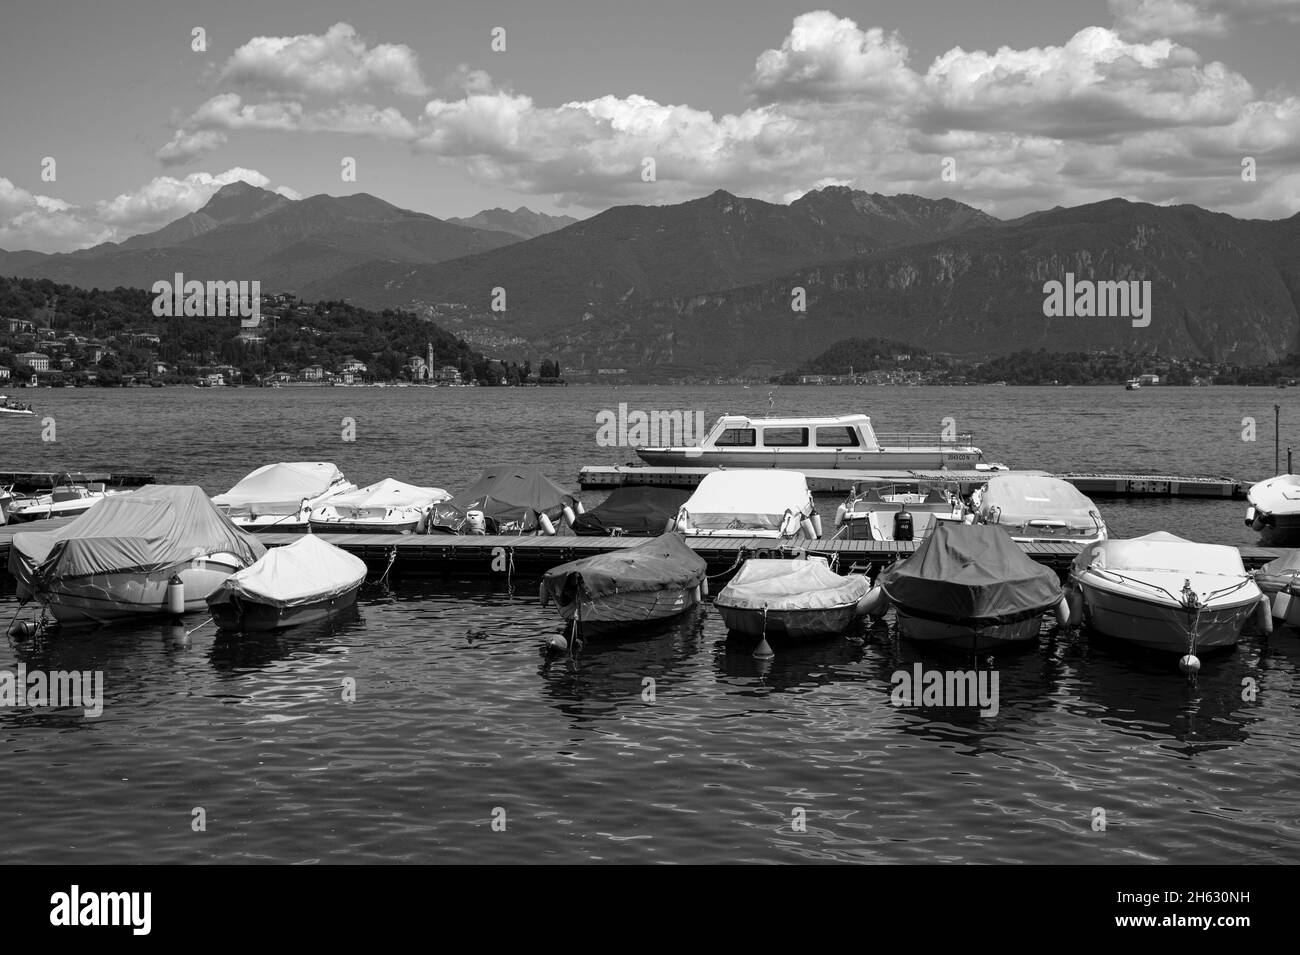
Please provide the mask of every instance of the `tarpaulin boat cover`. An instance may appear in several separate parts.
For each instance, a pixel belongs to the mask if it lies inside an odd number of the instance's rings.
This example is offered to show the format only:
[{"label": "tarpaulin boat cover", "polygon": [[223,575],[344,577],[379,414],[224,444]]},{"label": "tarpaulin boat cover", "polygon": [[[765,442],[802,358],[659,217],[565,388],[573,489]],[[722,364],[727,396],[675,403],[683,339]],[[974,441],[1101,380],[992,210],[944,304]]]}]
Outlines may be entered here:
[{"label": "tarpaulin boat cover", "polygon": [[366,577],[366,566],[362,560],[313,535],[307,535],[289,545],[271,548],[258,562],[226,578],[214,599],[224,593],[276,608],[289,608],[324,600],[347,592],[360,584]]},{"label": "tarpaulin boat cover", "polygon": [[1070,528],[1092,529],[1097,526],[1093,516],[1098,511],[1094,502],[1066,481],[1050,477],[1026,475],[999,475],[990,479],[980,502],[981,511],[986,512],[993,507],[999,508],[998,524],[1023,525],[1031,521],[1062,521]]},{"label": "tarpaulin boat cover", "polygon": [[714,601],[716,605],[749,610],[760,610],[765,607],[770,611],[825,610],[854,604],[867,594],[871,586],[867,578],[858,575],[842,576],[832,571],[824,561],[815,559],[751,559],[746,562]]},{"label": "tarpaulin boat cover", "polygon": [[646,541],[634,547],[572,561],[547,571],[543,578],[543,586],[562,603],[571,603],[580,583],[585,597],[596,598],[611,594],[694,587],[704,579],[707,565],[677,534],[669,533]]},{"label": "tarpaulin boat cover", "polygon": [[266,465],[250,473],[228,491],[211,499],[215,505],[236,509],[254,508],[258,514],[291,514],[299,510],[304,499],[314,498],[326,492],[335,482],[343,479],[342,472],[331,462],[291,462]]},{"label": "tarpaulin boat cover", "polygon": [[44,584],[59,580],[129,571],[155,571],[186,562],[196,557],[219,553],[229,553],[249,565],[265,554],[265,546],[239,529],[213,505],[201,488],[190,486],[148,486],[131,493],[110,496],[57,531],[15,533],[9,559],[9,570],[19,580]]},{"label": "tarpaulin boat cover", "polygon": [[801,472],[770,469],[741,471],[718,471],[707,474],[682,508],[688,526],[698,529],[711,530],[734,528],[781,529],[787,510],[801,516],[812,512],[813,502],[804,476]]},{"label": "tarpaulin boat cover", "polygon": [[942,620],[1004,622],[1054,607],[1063,595],[1055,572],[1029,559],[1005,532],[993,526],[940,522],[912,555],[884,571],[877,580],[891,601],[918,615]]},{"label": "tarpaulin boat cover", "polygon": [[538,527],[537,513],[544,513],[554,521],[564,506],[576,504],[576,498],[534,468],[523,466],[504,465],[486,469],[470,488],[448,501],[435,505],[430,518],[431,525],[459,530],[469,510],[480,510],[488,520],[498,523],[520,523],[525,531]]},{"label": "tarpaulin boat cover", "polygon": [[1193,542],[1165,532],[1157,532],[1136,538],[1093,542],[1073,560],[1073,570],[1080,572],[1090,567],[1125,572],[1149,571],[1241,577],[1246,574],[1240,553],[1236,547]]},{"label": "tarpaulin boat cover", "polygon": [[1277,592],[1295,583],[1300,574],[1300,549],[1294,549],[1259,568],[1254,575],[1256,582],[1261,588],[1271,593]]},{"label": "tarpaulin boat cover", "polygon": [[386,479],[354,491],[331,496],[326,503],[330,506],[360,509],[385,509],[391,507],[418,507],[450,499],[450,493],[440,488],[415,486],[391,479]]},{"label": "tarpaulin boat cover", "polygon": [[609,535],[617,531],[629,536],[641,536],[661,533],[669,519],[676,517],[679,510],[692,494],[686,489],[640,486],[618,487],[597,507],[577,517],[572,529],[579,535]]}]

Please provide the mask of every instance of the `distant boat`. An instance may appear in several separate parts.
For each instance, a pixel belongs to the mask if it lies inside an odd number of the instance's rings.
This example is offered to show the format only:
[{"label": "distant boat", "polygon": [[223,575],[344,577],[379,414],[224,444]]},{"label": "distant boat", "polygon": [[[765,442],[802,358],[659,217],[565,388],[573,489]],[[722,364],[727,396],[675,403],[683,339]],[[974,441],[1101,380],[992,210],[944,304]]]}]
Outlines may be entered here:
[{"label": "distant boat", "polygon": [[1126,382],[1126,390],[1138,390],[1142,387],[1139,379],[1131,379]]},{"label": "distant boat", "polygon": [[451,495],[441,488],[415,486],[391,479],[387,479],[357,490],[333,495],[310,511],[310,530],[319,533],[413,533],[435,504],[450,499]]},{"label": "distant boat", "polygon": [[7,395],[0,395],[0,417],[34,416],[35,412],[31,409],[30,405],[25,405],[21,403],[12,401]]}]

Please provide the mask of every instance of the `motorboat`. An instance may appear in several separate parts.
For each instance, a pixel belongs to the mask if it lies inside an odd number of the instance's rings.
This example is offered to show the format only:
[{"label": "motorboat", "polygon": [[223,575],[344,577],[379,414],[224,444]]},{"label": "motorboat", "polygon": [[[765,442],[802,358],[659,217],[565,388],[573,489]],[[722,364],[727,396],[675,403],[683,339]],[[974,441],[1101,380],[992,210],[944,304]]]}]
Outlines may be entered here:
[{"label": "motorboat", "polygon": [[617,488],[599,505],[576,517],[573,527],[574,533],[584,536],[655,536],[662,533],[691,495],[690,489],[646,486],[627,486]]},{"label": "motorboat", "polygon": [[311,510],[309,520],[311,531],[321,533],[414,533],[436,504],[450,499],[451,495],[441,488],[416,486],[390,479],[386,479],[358,490],[335,494]]},{"label": "motorboat", "polygon": [[526,466],[500,465],[485,469],[470,488],[449,500],[435,504],[426,523],[428,533],[458,533],[517,534],[536,533],[555,534],[560,523],[572,524],[583,508],[577,497],[561,487],[534,468]]},{"label": "motorboat", "polygon": [[238,526],[253,531],[303,531],[308,529],[312,509],[338,494],[356,491],[356,485],[348,481],[332,462],[283,462],[263,466],[253,471],[228,491],[212,498],[213,503]]},{"label": "motorboat", "polygon": [[865,576],[855,574],[842,576],[832,571],[824,558],[811,556],[804,559],[749,559],[713,601],[730,631],[758,638],[775,636],[805,639],[824,637],[844,632],[867,610],[865,602],[872,585]]},{"label": "motorboat", "polygon": [[1300,626],[1300,550],[1293,550],[1265,564],[1252,573],[1253,578],[1264,595],[1270,601],[1271,614],[1274,620],[1281,621],[1293,627]]},{"label": "motorboat", "polygon": [[1269,542],[1276,543],[1300,537],[1300,475],[1284,474],[1254,484],[1247,493],[1248,505],[1245,518],[1245,524]]},{"label": "motorboat", "polygon": [[637,447],[637,454],[648,466],[752,468],[885,470],[998,468],[1002,466],[983,464],[983,452],[972,444],[972,435],[876,434],[869,416],[862,414],[819,417],[759,417],[725,414],[717,419],[696,446]]},{"label": "motorboat", "polygon": [[976,523],[995,525],[1008,532],[1016,542],[1072,541],[1085,543],[1108,538],[1108,529],[1095,503],[1066,481],[1042,475],[1024,474],[1001,474],[993,477],[982,487],[972,493],[971,503]]},{"label": "motorboat", "polygon": [[[899,634],[914,640],[934,642],[977,650],[1036,640],[1045,614],[1053,611],[1059,624],[1068,622],[1068,610],[1056,572],[1028,558],[1003,530],[988,525],[939,522],[911,556],[882,571],[876,582],[881,594],[869,594],[874,613],[883,614],[886,605],[894,607]],[[882,595],[886,604],[877,603]]]},{"label": "motorboat", "polygon": [[820,520],[804,475],[798,471],[776,470],[742,470],[738,471],[717,471],[706,474],[691,496],[681,508],[674,522],[674,529],[689,537],[718,537],[765,538],[774,540],[815,539],[821,536]]},{"label": "motorboat", "polygon": [[1125,383],[1126,390],[1134,391],[1139,390],[1142,386],[1139,379],[1130,379]]},{"label": "motorboat", "polygon": [[937,521],[962,522],[966,516],[966,510],[957,486],[929,482],[880,485],[865,483],[855,484],[846,502],[837,509],[835,520],[836,537],[849,540],[908,541],[924,539]]},{"label": "motorboat", "polygon": [[47,493],[16,498],[7,506],[8,522],[18,523],[58,517],[73,517],[83,514],[107,498],[128,493],[122,490],[109,490],[103,482],[89,482],[80,474],[65,473],[58,484]]},{"label": "motorboat", "polygon": [[35,412],[29,404],[18,402],[10,398],[6,395],[0,395],[0,418],[9,417],[35,417]]},{"label": "motorboat", "polygon": [[218,628],[243,632],[271,630],[298,625],[325,618],[354,604],[367,572],[365,562],[340,548],[309,534],[286,546],[271,548],[255,563],[227,577],[205,601]]},{"label": "motorboat", "polygon": [[8,522],[8,512],[9,508],[17,498],[13,491],[12,485],[7,486],[0,486],[0,527]]},{"label": "motorboat", "polygon": [[262,544],[236,527],[197,486],[151,486],[114,496],[57,530],[15,533],[7,567],[16,581],[19,601],[34,600],[51,611],[56,620],[65,625],[97,624],[144,615],[189,612],[205,608],[207,598],[230,575],[254,563],[266,552]]},{"label": "motorboat", "polygon": [[1271,615],[1267,599],[1246,571],[1237,547],[1197,543],[1163,532],[1158,532],[1135,538],[1095,542],[1084,549],[1071,564],[1070,583],[1082,605],[1082,621],[1098,633],[1150,648],[1194,656],[1199,651],[1236,645],[1246,624],[1253,620],[1266,629],[1271,629]]},{"label": "motorboat", "polygon": [[546,572],[539,587],[543,606],[553,600],[564,621],[577,621],[585,631],[589,625],[638,624],[662,620],[690,610],[698,604],[706,585],[706,562],[675,533],[666,533],[629,548],[611,551],[563,564]]}]

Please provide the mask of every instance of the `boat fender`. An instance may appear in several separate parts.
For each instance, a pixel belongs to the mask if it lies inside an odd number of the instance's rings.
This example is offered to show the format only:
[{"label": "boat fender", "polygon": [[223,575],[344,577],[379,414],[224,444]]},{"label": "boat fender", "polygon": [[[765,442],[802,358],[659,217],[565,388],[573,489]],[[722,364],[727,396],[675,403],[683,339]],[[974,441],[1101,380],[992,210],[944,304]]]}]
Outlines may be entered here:
[{"label": "boat fender", "polygon": [[670,533],[676,530],[677,523],[675,518],[670,517],[666,521],[664,529],[664,533]]},{"label": "boat fender", "polygon": [[1179,659],[1179,667],[1184,673],[1195,674],[1200,670],[1201,663],[1198,657],[1193,654],[1188,654]]},{"label": "boat fender", "polygon": [[814,524],[810,519],[805,517],[800,522],[800,526],[804,534],[811,539],[815,539],[819,536],[816,532]]},{"label": "boat fender", "polygon": [[538,513],[539,522],[546,535],[553,536],[556,534],[556,529],[550,518],[545,513]]},{"label": "boat fender", "polygon": [[1257,515],[1251,525],[1251,529],[1257,532],[1262,531],[1266,525],[1264,518],[1261,516]]},{"label": "boat fender", "polygon": [[568,643],[564,636],[556,634],[549,637],[546,642],[546,649],[553,653],[562,654],[567,652],[568,648]]},{"label": "boat fender", "polygon": [[1267,596],[1261,595],[1257,606],[1256,619],[1256,623],[1259,629],[1263,634],[1268,635],[1272,634],[1274,628],[1271,607]]},{"label": "boat fender", "polygon": [[564,521],[571,527],[573,526],[576,520],[574,509],[567,505],[565,505],[562,510]]},{"label": "boat fender", "polygon": [[13,621],[8,628],[8,632],[11,637],[21,640],[31,638],[35,636],[37,632],[37,626],[35,622],[31,621]]},{"label": "boat fender", "polygon": [[185,599],[183,582],[178,574],[173,574],[168,583],[165,595],[167,612],[176,615],[183,615],[185,611]]},{"label": "boat fender", "polygon": [[575,504],[575,510],[578,516],[582,515],[586,513],[583,502],[579,499]]},{"label": "boat fender", "polygon": [[1057,621],[1059,627],[1064,628],[1069,627],[1073,618],[1069,602],[1067,597],[1063,595],[1058,602],[1054,610]]},{"label": "boat fender", "polygon": [[701,586],[701,593],[706,596],[709,594],[709,587],[708,580],[707,576],[702,578],[700,588]]},{"label": "boat fender", "polygon": [[962,519],[962,523],[969,526],[975,524],[975,514],[972,512],[967,512]]},{"label": "boat fender", "polygon": [[888,604],[882,587],[874,586],[859,601],[856,608],[858,615],[870,615],[874,618],[880,618],[887,612]]},{"label": "boat fender", "polygon": [[539,599],[543,608],[547,607],[549,603],[549,592],[544,580],[539,585]]},{"label": "boat fender", "polygon": [[764,560],[771,559],[771,552],[766,549],[759,549],[754,552],[753,559]]},{"label": "boat fender", "polygon": [[1076,588],[1069,588],[1066,593],[1066,598],[1068,605],[1068,614],[1069,626],[1076,626],[1081,624],[1083,616],[1084,602],[1082,591]]},{"label": "boat fender", "polygon": [[816,539],[820,539],[823,534],[823,525],[819,514],[815,510],[811,516]]},{"label": "boat fender", "polygon": [[834,522],[835,527],[840,527],[843,523],[848,511],[847,505],[841,502],[836,511]]},{"label": "boat fender", "polygon": [[1286,590],[1281,590],[1274,595],[1271,607],[1271,616],[1277,619],[1285,621],[1291,608],[1292,600],[1290,593]]}]

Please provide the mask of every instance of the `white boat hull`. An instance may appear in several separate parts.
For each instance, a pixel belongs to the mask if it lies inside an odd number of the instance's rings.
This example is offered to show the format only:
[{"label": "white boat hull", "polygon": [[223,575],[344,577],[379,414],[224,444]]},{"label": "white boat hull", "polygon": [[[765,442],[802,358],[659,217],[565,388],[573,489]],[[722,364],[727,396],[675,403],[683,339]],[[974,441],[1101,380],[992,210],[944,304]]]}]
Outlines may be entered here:
[{"label": "white boat hull", "polygon": [[1193,648],[1188,612],[1182,607],[1153,597],[1147,598],[1090,580],[1085,575],[1076,582],[1082,594],[1084,609],[1084,623],[1098,633],[1148,648],[1183,654],[1233,646],[1239,642],[1244,627],[1256,614],[1261,594],[1255,584],[1250,584],[1227,600],[1214,600],[1202,610],[1196,621],[1195,643]]},{"label": "white boat hull", "polygon": [[35,594],[35,599],[48,608],[57,621],[64,626],[95,625],[143,616],[168,614],[167,589],[172,575],[179,575],[184,586],[185,613],[206,610],[208,596],[215,592],[226,578],[241,568],[235,559],[227,555],[213,555],[151,572],[122,572],[72,580],[61,583],[56,589]]}]

